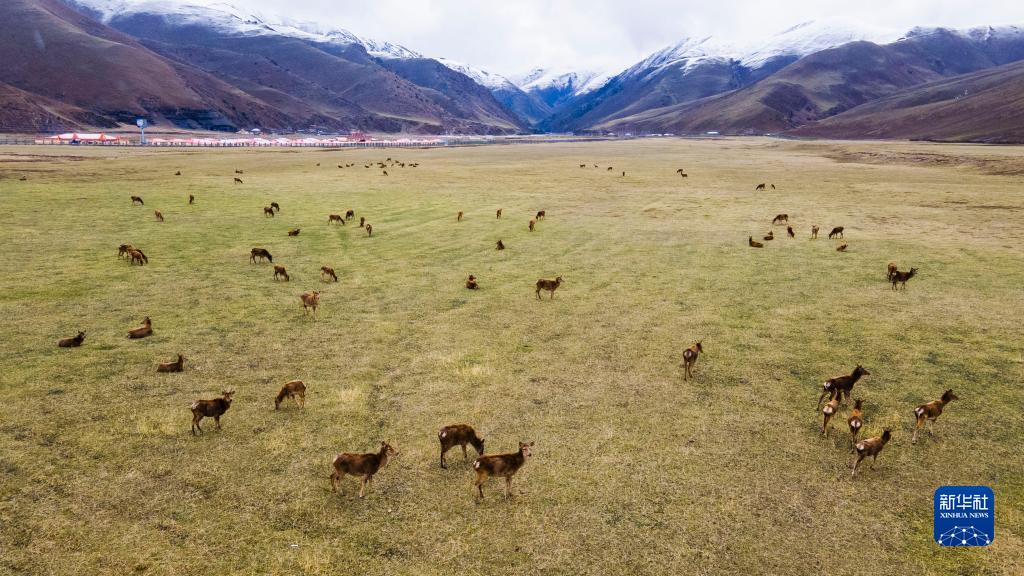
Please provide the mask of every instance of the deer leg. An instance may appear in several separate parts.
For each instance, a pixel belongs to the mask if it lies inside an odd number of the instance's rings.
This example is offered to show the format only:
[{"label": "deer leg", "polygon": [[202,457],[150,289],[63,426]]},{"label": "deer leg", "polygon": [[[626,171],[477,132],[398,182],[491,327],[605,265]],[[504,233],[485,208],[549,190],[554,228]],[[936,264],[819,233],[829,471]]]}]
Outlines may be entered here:
[{"label": "deer leg", "polygon": [[874,465],[877,459],[877,454],[875,454],[871,457],[873,457],[872,464],[871,462],[870,469],[872,470],[874,469]]},{"label": "deer leg", "polygon": [[822,432],[823,436],[827,436],[827,426],[831,417],[830,415],[826,414],[823,418]]},{"label": "deer leg", "polygon": [[536,291],[536,295],[537,299],[541,299],[540,294],[540,290],[539,287]]},{"label": "deer leg", "polygon": [[464,456],[464,460],[468,460],[468,455],[467,448],[465,444],[462,444],[461,446]]},{"label": "deer leg", "polygon": [[853,467],[852,476],[855,476],[857,469],[857,468],[862,460],[863,460],[864,456],[863,454],[859,454],[858,457],[855,462]]},{"label": "deer leg", "polygon": [[339,493],[340,482],[343,475],[336,470],[330,476],[332,492]]},{"label": "deer leg", "polygon": [[447,468],[445,460],[445,454],[447,450],[447,448],[443,446],[442,445],[440,452],[440,464],[442,469],[446,469]]},{"label": "deer leg", "polygon": [[512,478],[510,475],[505,478],[505,498],[511,498],[512,496],[511,490]]},{"label": "deer leg", "polygon": [[486,474],[482,474],[478,472],[474,483],[478,493],[478,499],[482,501],[484,498],[484,494],[482,488],[483,484],[486,480]]},{"label": "deer leg", "polygon": [[367,481],[367,478],[368,477],[364,476],[361,481],[361,485],[359,494],[359,498],[364,498]]},{"label": "deer leg", "polygon": [[200,418],[198,418],[194,415],[192,422],[192,434],[194,435],[196,434],[196,430],[198,429],[200,434],[202,433],[202,429],[199,425]]},{"label": "deer leg", "polygon": [[553,300],[555,294],[555,290],[552,290],[551,293],[550,299]]},{"label": "deer leg", "polygon": [[216,427],[219,431],[221,428],[220,422],[219,420],[220,416],[216,416],[214,417],[215,419]]},{"label": "deer leg", "polygon": [[912,444],[916,444],[917,439],[919,430],[923,427],[924,423],[923,419],[919,417],[916,423],[914,433],[912,437]]}]

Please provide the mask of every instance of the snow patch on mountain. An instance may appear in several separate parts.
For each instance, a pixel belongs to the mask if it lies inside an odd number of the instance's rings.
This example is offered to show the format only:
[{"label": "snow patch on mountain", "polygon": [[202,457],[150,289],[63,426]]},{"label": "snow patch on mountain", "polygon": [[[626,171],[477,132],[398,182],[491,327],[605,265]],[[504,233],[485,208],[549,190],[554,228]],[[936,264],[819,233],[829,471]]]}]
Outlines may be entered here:
[{"label": "snow patch on mountain", "polygon": [[463,74],[469,77],[479,84],[491,90],[505,89],[514,90],[518,87],[508,79],[503,76],[486,71],[467,64],[446,58],[437,58],[436,60],[447,67]]},{"label": "snow patch on mountain", "polygon": [[527,92],[539,90],[552,89],[563,90],[570,87],[574,96],[578,96],[595,90],[601,87],[614,75],[613,73],[592,71],[570,71],[555,69],[536,68],[515,79],[514,83]]}]

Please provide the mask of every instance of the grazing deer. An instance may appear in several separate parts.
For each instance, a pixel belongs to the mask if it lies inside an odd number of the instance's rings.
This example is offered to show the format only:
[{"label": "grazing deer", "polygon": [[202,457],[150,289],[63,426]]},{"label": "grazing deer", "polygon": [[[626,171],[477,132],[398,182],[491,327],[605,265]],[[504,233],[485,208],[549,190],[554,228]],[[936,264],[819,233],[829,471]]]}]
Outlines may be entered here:
[{"label": "grazing deer", "polygon": [[342,225],[345,225],[345,221],[342,217],[341,215],[335,214],[330,214],[329,216],[328,223],[330,224],[333,222],[337,222]]},{"label": "grazing deer", "polygon": [[164,217],[160,211],[155,209],[154,214],[156,221],[161,222],[165,222]]},{"label": "grazing deer", "polygon": [[536,219],[531,219],[528,224],[529,231],[532,232],[534,231],[536,224]]},{"label": "grazing deer", "polygon": [[763,248],[764,244],[760,242],[754,241],[750,235],[748,238],[748,245],[753,248]]},{"label": "grazing deer", "polygon": [[474,462],[473,467],[476,473],[474,484],[477,490],[479,499],[483,500],[484,496],[482,488],[489,476],[503,476],[505,480],[505,498],[512,497],[511,489],[512,479],[515,474],[525,463],[527,458],[532,456],[532,448],[535,442],[518,442],[519,448],[517,452],[478,457]]},{"label": "grazing deer", "polygon": [[236,174],[240,174],[238,175],[244,174],[243,170],[236,169],[234,172]]},{"label": "grazing deer", "polygon": [[755,187],[755,191],[760,191],[765,190],[766,185],[764,184],[766,183],[760,183]]},{"label": "grazing deer", "polygon": [[848,245],[847,243],[843,243],[836,248],[836,251],[840,252],[844,252],[848,249]]},{"label": "grazing deer", "polygon": [[702,341],[697,341],[695,344],[683,351],[684,379],[692,379],[692,368],[695,364],[699,356],[703,352]]},{"label": "grazing deer", "polygon": [[80,331],[76,336],[62,339],[58,341],[58,346],[63,348],[76,347],[81,346],[84,341],[86,335],[86,331]]},{"label": "grazing deer", "polygon": [[773,219],[772,224],[774,225],[778,223],[787,222],[788,222],[788,214],[777,214]]},{"label": "grazing deer", "polygon": [[676,171],[677,174],[683,174],[685,173],[683,168],[678,168]]},{"label": "grazing deer", "polygon": [[536,220],[545,219],[546,217],[546,210],[541,210],[539,211],[538,211],[535,217]]},{"label": "grazing deer", "polygon": [[834,227],[830,233],[829,232],[828,238],[831,239],[837,236],[840,238],[844,238],[844,227],[840,226],[838,227]]},{"label": "grazing deer", "polygon": [[863,400],[859,398],[855,400],[855,405],[848,419],[848,426],[851,434],[853,446],[855,446],[858,433],[863,424],[862,417],[862,412]]},{"label": "grazing deer", "polygon": [[271,202],[271,207],[277,212],[281,211],[280,210],[280,205],[276,202]]},{"label": "grazing deer", "polygon": [[897,290],[897,283],[901,284],[901,289],[905,290],[907,281],[917,274],[917,268],[912,268],[907,272],[895,271],[891,278],[892,290]]},{"label": "grazing deer", "polygon": [[475,276],[471,274],[467,279],[465,284],[465,288],[474,290],[478,288],[478,284]]},{"label": "grazing deer", "polygon": [[822,432],[823,436],[827,436],[828,426],[830,421],[838,412],[841,401],[841,394],[835,394],[822,409],[823,417],[823,421]]},{"label": "grazing deer", "polygon": [[[924,428],[928,420],[935,421],[942,414],[944,406],[950,402],[960,398],[953,393],[952,388],[945,391],[940,399],[918,406],[914,411],[916,418],[915,430],[912,439],[912,444],[916,443],[919,430]],[[931,429],[927,430],[931,436]]]},{"label": "grazing deer", "polygon": [[322,266],[320,270],[322,279],[325,277],[332,278],[334,282],[338,282],[338,278],[333,268],[326,266]]},{"label": "grazing deer", "polygon": [[201,399],[194,401],[191,405],[191,411],[193,415],[192,422],[192,434],[195,435],[197,429],[201,435],[203,431],[199,424],[204,417],[210,417],[214,418],[217,430],[221,429],[220,418],[230,407],[233,399],[234,390],[227,390],[222,392],[222,397],[208,400]]},{"label": "grazing deer", "polygon": [[609,166],[607,169],[607,171],[613,171],[614,169],[613,167]]},{"label": "grazing deer", "polygon": [[131,250],[136,248],[131,244],[120,244],[118,251],[118,256],[119,258],[123,257],[127,258]]},{"label": "grazing deer", "polygon": [[774,237],[773,231],[769,231],[769,233],[763,237],[763,240],[767,241],[771,241],[775,238]]},{"label": "grazing deer", "polygon": [[503,250],[505,249],[505,245],[503,244],[502,240],[499,239],[496,244],[496,250]]},{"label": "grazing deer", "polygon": [[893,276],[898,270],[896,262],[889,262],[887,266],[887,280],[891,281]]},{"label": "grazing deer", "polygon": [[188,205],[193,205],[195,200],[195,199],[194,195],[190,194],[189,195]]},{"label": "grazing deer", "polygon": [[816,239],[818,238],[818,234],[820,229],[818,225],[813,225],[811,231],[811,239]]},{"label": "grazing deer", "polygon": [[138,196],[134,195],[133,194],[130,198],[133,205],[137,204],[142,205],[144,205],[144,202],[142,198]]},{"label": "grazing deer", "polygon": [[384,176],[388,176],[388,172],[386,170],[382,170],[382,175]]},{"label": "grazing deer", "polygon": [[851,374],[833,378],[826,380],[823,384],[823,391],[816,406],[820,407],[823,399],[827,396],[834,397],[843,394],[848,401],[853,386],[864,376],[872,374],[862,366],[858,364],[854,369]]},{"label": "grazing deer", "polygon": [[354,218],[354,214],[355,214],[354,210],[350,209],[346,211],[345,217],[346,219],[350,219]]},{"label": "grazing deer", "polygon": [[139,339],[147,337],[153,334],[151,319],[148,316],[143,319],[141,327],[133,329],[128,332],[128,339]]},{"label": "grazing deer", "polygon": [[290,277],[286,271],[286,267],[279,265],[274,265],[274,270],[273,277],[276,281],[279,277],[283,277],[286,281],[290,281]]},{"label": "grazing deer", "polygon": [[180,176],[182,175],[181,171],[176,171],[175,174],[175,176]]},{"label": "grazing deer", "polygon": [[462,221],[463,217],[463,211],[458,211],[457,217],[457,221]]},{"label": "grazing deer", "polygon": [[293,237],[295,237],[299,235],[301,230],[300,228],[296,228],[288,231],[288,236]]},{"label": "grazing deer", "polygon": [[333,491],[338,493],[342,478],[346,475],[362,476],[359,498],[364,498],[367,484],[372,488],[372,480],[374,475],[387,464],[390,458],[399,454],[388,442],[381,442],[380,450],[376,453],[342,453],[337,455],[332,463],[333,471],[330,477]]},{"label": "grazing deer", "polygon": [[855,476],[858,466],[863,459],[868,456],[872,456],[872,462],[870,468],[873,469],[877,456],[891,439],[891,429],[885,428],[881,436],[872,437],[861,441],[855,444],[855,449],[857,453],[857,458],[853,466],[852,476]]},{"label": "grazing deer", "polygon": [[268,206],[267,206],[263,208],[263,212],[266,218],[267,217],[274,217],[275,213],[272,207]]},{"label": "grazing deer", "polygon": [[299,380],[293,380],[284,384],[275,398],[275,410],[279,409],[280,405],[286,398],[290,398],[300,408],[304,408],[306,387],[303,381]]},{"label": "grazing deer", "polygon": [[369,238],[370,236],[371,238],[372,234],[373,228],[371,224],[367,223],[365,225],[365,229]]},{"label": "grazing deer", "polygon": [[359,226],[360,228],[364,228],[365,226],[365,217],[360,217],[360,221]]},{"label": "grazing deer", "polygon": [[234,180],[234,184],[242,184],[244,183],[241,178],[235,177]]},{"label": "grazing deer", "polygon": [[309,293],[304,293],[299,296],[304,309],[304,314],[308,314],[311,309],[313,318],[315,319],[317,310],[319,303],[320,291],[313,291]]},{"label": "grazing deer", "polygon": [[548,279],[538,279],[536,286],[536,295],[537,299],[541,299],[540,293],[542,290],[549,291],[551,295],[550,299],[553,299],[556,291],[563,281],[562,276],[558,276],[554,280]]},{"label": "grazing deer", "polygon": [[496,212],[496,219],[501,219],[502,215],[502,210],[500,207]]},{"label": "grazing deer", "polygon": [[138,263],[140,265],[148,264],[148,258],[140,249],[132,247],[128,251],[128,255],[130,259],[130,264]]},{"label": "grazing deer", "polygon": [[183,372],[183,366],[185,358],[180,354],[178,354],[177,360],[173,362],[159,364],[157,370],[158,373],[176,373]]},{"label": "grazing deer", "polygon": [[471,444],[477,452],[478,456],[482,456],[485,452],[484,445],[484,440],[478,436],[472,426],[465,424],[457,424],[442,427],[438,434],[438,438],[440,445],[440,463],[442,470],[447,468],[445,457],[446,452],[457,445],[461,446],[465,459],[468,459],[467,444]]},{"label": "grazing deer", "polygon": [[793,226],[787,226],[787,233],[788,237],[793,238],[795,238],[795,233],[792,227]]},{"label": "grazing deer", "polygon": [[265,259],[272,263],[273,261],[271,253],[267,250],[262,248],[252,248],[250,256],[250,262],[255,264],[258,257],[261,261]]}]

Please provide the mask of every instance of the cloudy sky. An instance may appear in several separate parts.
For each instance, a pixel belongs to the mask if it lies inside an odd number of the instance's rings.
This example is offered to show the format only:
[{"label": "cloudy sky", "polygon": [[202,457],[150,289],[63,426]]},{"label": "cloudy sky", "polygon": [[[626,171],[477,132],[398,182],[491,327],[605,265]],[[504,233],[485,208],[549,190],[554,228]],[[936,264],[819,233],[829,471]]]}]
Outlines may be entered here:
[{"label": "cloudy sky", "polygon": [[[847,19],[875,27],[906,29],[916,25],[965,27],[989,24],[1024,24],[1024,2],[1011,0],[788,0],[772,2],[768,0],[280,0],[226,0],[232,4],[267,14],[284,14],[295,19],[334,24],[362,36],[395,42],[432,57],[445,57],[475,65],[489,71],[512,76],[538,66],[558,68],[608,70],[625,68],[648,54],[688,36],[710,36],[736,43],[766,37],[803,21],[825,18]],[[199,3],[212,3],[217,0],[190,0]]]}]

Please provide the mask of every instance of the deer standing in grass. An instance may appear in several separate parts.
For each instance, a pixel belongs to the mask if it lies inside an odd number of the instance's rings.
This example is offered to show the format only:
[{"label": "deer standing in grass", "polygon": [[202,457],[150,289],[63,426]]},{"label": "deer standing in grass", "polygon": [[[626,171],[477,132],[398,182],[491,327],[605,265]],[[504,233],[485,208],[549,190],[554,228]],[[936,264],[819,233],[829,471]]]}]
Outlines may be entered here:
[{"label": "deer standing in grass", "polygon": [[852,476],[855,476],[858,466],[863,459],[868,456],[872,456],[872,462],[870,468],[873,469],[877,456],[891,439],[891,429],[886,428],[881,436],[872,437],[861,441],[855,444],[855,450],[857,454],[857,458],[853,466]]},{"label": "deer standing in grass", "polygon": [[300,299],[302,302],[304,310],[304,314],[309,314],[312,310],[312,316],[315,320],[317,310],[319,303],[320,291],[311,291],[313,292],[300,294]]},{"label": "deer standing in grass", "polygon": [[550,299],[553,299],[555,292],[559,287],[563,281],[562,276],[559,276],[554,279],[538,279],[536,286],[536,295],[537,299],[541,299],[540,294],[542,290],[549,291],[551,294]]},{"label": "deer standing in grass", "polygon": [[458,211],[457,216],[457,221],[462,221],[463,217],[463,211]]},{"label": "deer standing in grass", "polygon": [[367,485],[372,489],[372,480],[374,475],[387,464],[391,457],[395,456],[399,453],[387,442],[382,442],[379,451],[375,453],[342,453],[337,455],[332,463],[333,470],[331,477],[332,491],[337,492],[345,475],[362,476],[359,498],[364,498]]},{"label": "deer standing in grass", "polygon": [[329,214],[328,224],[336,222],[344,226],[345,225],[345,221],[341,215],[337,214]]},{"label": "deer standing in grass", "polygon": [[[960,398],[953,393],[952,388],[945,391],[940,399],[918,406],[914,411],[916,419],[915,430],[912,439],[912,444],[916,444],[918,432],[926,426],[928,420],[932,420],[933,424],[942,413],[945,405],[954,400],[958,400]],[[928,429],[930,436],[932,431]]]},{"label": "deer standing in grass", "polygon": [[872,374],[861,365],[857,365],[850,375],[837,377],[826,380],[823,384],[823,391],[816,406],[820,407],[823,399],[827,396],[835,397],[843,394],[848,401],[853,385],[864,376]]},{"label": "deer standing in grass", "polygon": [[503,250],[505,249],[505,245],[503,244],[502,240],[499,239],[496,244],[496,250]]},{"label": "deer standing in grass", "polygon": [[889,262],[887,266],[887,280],[891,281],[894,274],[899,271],[896,262]]},{"label": "deer standing in grass", "polygon": [[684,376],[684,380],[693,378],[692,373],[692,368],[695,364],[699,356],[703,352],[702,341],[697,341],[694,345],[684,350],[683,354]]},{"label": "deer standing in grass", "polygon": [[891,278],[892,290],[897,290],[897,284],[901,284],[900,289],[906,290],[906,282],[910,279],[915,276],[917,272],[917,268],[912,268],[907,272],[895,271]]},{"label": "deer standing in grass", "polygon": [[532,449],[534,442],[525,443],[519,442],[519,448],[517,452],[478,457],[474,462],[473,466],[476,476],[474,483],[479,499],[483,500],[484,496],[482,488],[489,476],[501,476],[505,478],[505,498],[511,497],[512,478],[525,463],[527,458],[532,456]]},{"label": "deer standing in grass", "polygon": [[496,212],[496,219],[501,219],[503,209],[499,208]]},{"label": "deer standing in grass", "polygon": [[811,239],[817,239],[820,228],[816,225],[813,225],[811,231]]},{"label": "deer standing in grass", "polygon": [[838,412],[841,400],[841,394],[836,393],[822,409],[823,419],[822,432],[823,436],[827,436],[830,421]]},{"label": "deer standing in grass", "polygon": [[858,434],[863,425],[862,414],[863,400],[859,398],[855,400],[855,405],[848,419],[848,425],[851,435],[853,445],[855,446]]},{"label": "deer standing in grass", "polygon": [[133,205],[137,204],[141,205],[145,205],[143,199],[139,196],[132,195],[130,197]]},{"label": "deer standing in grass", "polygon": [[528,227],[530,232],[533,232],[535,228],[536,224],[536,219],[531,219],[529,222]]},{"label": "deer standing in grass", "polygon": [[321,275],[322,279],[327,278],[331,278],[334,282],[338,282],[338,278],[333,268],[326,266],[322,266],[320,270],[321,270]]},{"label": "deer standing in grass", "polygon": [[299,408],[304,408],[306,387],[303,381],[299,380],[292,380],[283,385],[275,399],[275,410],[279,409],[280,405],[286,398],[290,398]]},{"label": "deer standing in grass", "polygon": [[154,212],[154,216],[157,222],[165,222],[164,217],[161,212],[162,211],[156,210]]},{"label": "deer standing in grass", "polygon": [[273,217],[275,216],[275,212],[272,207],[268,206],[263,207],[263,212],[266,218],[267,217]]},{"label": "deer standing in grass", "polygon": [[220,417],[230,408],[235,390],[227,390],[222,392],[222,397],[208,400],[197,400],[191,404],[191,411],[193,415],[192,424],[192,434],[195,435],[197,429],[201,435],[203,431],[200,426],[201,420],[205,417],[210,417],[214,418],[217,430],[221,429],[220,421]]},{"label": "deer standing in grass", "polygon": [[283,277],[285,281],[290,281],[290,277],[286,270],[285,266],[278,265],[274,265],[274,272],[273,277],[276,281],[279,277]]},{"label": "deer standing in grass", "polygon": [[447,468],[445,457],[445,453],[456,446],[461,446],[464,455],[464,459],[468,459],[467,444],[471,444],[474,448],[479,456],[484,455],[484,440],[478,436],[472,426],[465,424],[456,424],[442,427],[438,434],[438,438],[440,445],[440,464],[443,469]]}]

